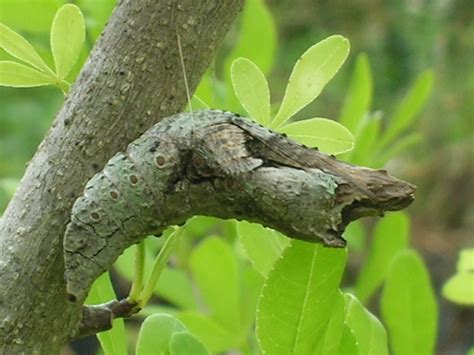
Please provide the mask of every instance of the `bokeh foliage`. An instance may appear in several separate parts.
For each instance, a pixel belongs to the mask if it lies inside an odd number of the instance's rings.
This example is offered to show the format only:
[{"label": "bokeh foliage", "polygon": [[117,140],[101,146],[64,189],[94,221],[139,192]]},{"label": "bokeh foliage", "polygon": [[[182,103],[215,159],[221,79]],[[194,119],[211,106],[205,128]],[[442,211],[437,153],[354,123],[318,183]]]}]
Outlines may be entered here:
[{"label": "bokeh foliage", "polygon": [[[387,353],[389,347],[395,355],[412,351],[429,354],[436,344],[437,308],[425,263],[410,245],[410,217],[400,212],[376,222],[374,229],[360,223],[352,224],[345,235],[349,242],[349,261],[346,267],[347,254],[287,239],[260,226],[198,217],[187,226],[170,263],[163,272],[153,292],[161,301],[147,306],[141,315],[151,315],[143,325],[137,342],[136,353],[145,353],[148,346],[156,347],[157,334],[167,341],[158,345],[173,354],[190,352],[206,353],[205,347],[214,353],[238,348],[242,353],[257,353],[260,346],[269,351],[333,353],[336,349],[350,353]],[[462,2],[437,7],[431,2],[414,5],[395,1],[382,5],[372,0],[363,5],[350,4],[339,6],[306,0],[272,2],[268,8],[261,0],[249,0],[238,24],[229,36],[197,91],[198,97],[209,106],[241,112],[261,112],[263,124],[277,113],[292,66],[306,49],[334,32],[339,32],[351,39],[352,53],[346,64],[319,98],[295,115],[296,121],[317,115],[337,118],[355,135],[355,149],[341,157],[357,164],[380,167],[390,163],[396,168],[435,158],[442,146],[449,144],[464,144],[473,138],[469,120],[473,113],[472,100],[466,100],[474,91],[474,73],[468,70],[473,44],[456,36],[455,25],[473,34],[474,25],[466,22]],[[53,88],[27,89],[8,89],[0,87],[0,212],[4,208],[28,161],[47,130],[63,99],[62,94]],[[1,0],[0,21],[24,35],[34,46],[50,67],[54,67],[48,39],[51,23],[57,10],[66,1],[54,0]],[[231,79],[232,63],[239,65],[255,79],[254,63],[270,82],[271,101],[263,110],[249,111]],[[74,79],[113,8],[114,0],[77,0],[77,4],[84,14],[87,28],[86,45],[67,80]],[[117,321],[112,331],[99,336],[105,354],[121,354],[135,336],[133,323],[128,324],[126,332],[122,321]],[[126,282],[133,279],[133,252],[130,248],[118,261],[113,275]],[[105,301],[114,296],[106,273],[99,279],[90,296],[90,303]],[[163,242],[147,238],[145,273],[150,272],[152,261]],[[351,259],[360,260],[361,255],[368,255],[353,280],[341,280],[344,267],[351,268]],[[382,289],[380,321],[369,309],[376,313],[379,289]],[[280,325],[271,316],[280,311],[288,318]],[[11,56],[0,50],[0,60],[10,60]],[[421,330],[419,334],[404,334],[408,328]],[[257,332],[253,328],[257,309]],[[274,339],[291,340],[278,344]],[[431,104],[423,111],[431,94]],[[311,272],[316,264],[319,275]],[[264,86],[261,97],[268,97]],[[409,169],[400,169],[400,173],[409,173]]]}]

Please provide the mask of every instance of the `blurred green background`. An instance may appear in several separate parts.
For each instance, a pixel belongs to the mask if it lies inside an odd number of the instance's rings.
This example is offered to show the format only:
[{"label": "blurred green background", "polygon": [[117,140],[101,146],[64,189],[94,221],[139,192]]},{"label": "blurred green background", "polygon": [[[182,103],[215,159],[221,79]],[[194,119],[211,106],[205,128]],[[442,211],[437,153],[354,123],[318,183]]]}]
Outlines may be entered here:
[{"label": "blurred green background", "polygon": [[[415,127],[423,139],[396,159],[388,163],[388,169],[393,174],[415,183],[418,187],[415,203],[409,209],[413,222],[413,244],[425,257],[438,295],[442,284],[455,272],[455,263],[459,249],[473,245],[472,233],[474,225],[474,66],[474,8],[471,0],[397,0],[325,1],[303,0],[271,0],[266,3],[275,19],[278,33],[278,44],[274,68],[269,76],[273,98],[281,98],[293,64],[309,46],[332,34],[339,33],[350,39],[351,53],[347,62],[318,99],[298,115],[302,117],[319,116],[337,118],[341,109],[357,54],[366,53],[370,61],[374,80],[374,96],[371,111],[381,111],[382,117],[390,117],[395,107],[419,73],[430,67],[434,72],[435,80],[433,92]],[[15,89],[0,87],[0,214],[5,209],[12,191],[49,127],[63,100],[62,92],[54,88]],[[0,21],[15,29],[31,41],[46,61],[50,63],[48,35],[51,21],[57,8],[66,2],[61,0],[0,0]],[[469,346],[474,328],[474,314],[473,309],[452,304],[440,297],[440,336],[437,352],[454,355]],[[112,0],[73,0],[82,10],[86,18],[88,34],[83,55],[70,78],[74,78],[116,2]],[[223,57],[234,44],[238,33],[236,29],[230,32],[214,65],[218,77],[223,67]],[[4,53],[0,53],[0,59],[9,57]]]}]

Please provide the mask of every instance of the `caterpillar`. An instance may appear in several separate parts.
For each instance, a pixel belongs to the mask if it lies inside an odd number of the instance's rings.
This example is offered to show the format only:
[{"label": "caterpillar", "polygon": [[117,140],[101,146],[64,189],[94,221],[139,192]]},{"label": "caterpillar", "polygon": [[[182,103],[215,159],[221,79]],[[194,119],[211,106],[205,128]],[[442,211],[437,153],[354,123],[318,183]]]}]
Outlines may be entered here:
[{"label": "caterpillar", "polygon": [[103,169],[86,184],[83,194],[74,203],[64,238],[64,256],[67,293],[70,300],[84,300],[93,281],[110,267],[122,252],[148,235],[159,235],[168,226],[183,223],[193,215],[209,215],[227,219],[231,218],[244,219],[276,229],[293,238],[320,243],[332,247],[345,247],[345,241],[341,235],[349,222],[363,216],[380,214],[387,210],[396,210],[406,207],[413,199],[414,186],[392,177],[382,170],[375,170],[349,165],[314,149],[308,148],[236,114],[215,110],[204,110],[191,113],[181,113],[162,120],[129,145],[125,152],[118,153],[108,161]]}]

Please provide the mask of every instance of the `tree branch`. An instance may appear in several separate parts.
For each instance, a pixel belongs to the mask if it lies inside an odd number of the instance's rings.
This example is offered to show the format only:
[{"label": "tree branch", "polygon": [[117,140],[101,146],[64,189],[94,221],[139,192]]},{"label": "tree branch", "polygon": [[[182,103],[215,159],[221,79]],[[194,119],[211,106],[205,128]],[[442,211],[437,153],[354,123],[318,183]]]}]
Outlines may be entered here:
[{"label": "tree branch", "polygon": [[91,305],[82,307],[82,317],[77,330],[74,331],[70,340],[74,340],[78,339],[111,329],[113,325],[113,320],[117,318],[127,318],[140,311],[134,303],[130,303],[126,298],[121,300],[113,300],[104,304],[96,305]]},{"label": "tree branch", "polygon": [[102,36],[95,47],[46,137],[28,167],[17,191],[0,221],[0,353],[57,353],[77,324],[81,314],[80,305],[67,302],[65,289],[62,242],[64,231],[68,222],[72,205],[83,189],[85,183],[103,166],[108,159],[159,120],[180,111],[187,101],[176,39],[179,31],[190,91],[194,90],[211,59],[216,48],[242,6],[244,0],[182,0],[175,6],[175,2],[150,0],[121,0],[118,4]]}]

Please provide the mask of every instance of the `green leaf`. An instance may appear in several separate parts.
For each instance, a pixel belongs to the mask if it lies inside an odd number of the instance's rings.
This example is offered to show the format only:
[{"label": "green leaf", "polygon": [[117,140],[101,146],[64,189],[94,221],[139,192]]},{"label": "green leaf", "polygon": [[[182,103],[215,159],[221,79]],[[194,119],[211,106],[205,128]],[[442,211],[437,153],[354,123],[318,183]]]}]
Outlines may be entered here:
[{"label": "green leaf", "polygon": [[190,261],[190,268],[194,279],[198,287],[203,300],[209,309],[211,317],[221,324],[230,331],[238,331],[240,328],[239,313],[240,303],[239,294],[240,290],[239,285],[238,264],[234,252],[227,243],[216,237],[210,237],[205,240],[193,251]]},{"label": "green leaf", "polygon": [[204,355],[209,354],[208,350],[189,332],[184,331],[182,332],[178,332],[173,334],[169,345],[170,355]]},{"label": "green leaf", "polygon": [[457,273],[453,276],[444,284],[442,292],[444,297],[453,302],[466,305],[474,305],[474,248],[461,250],[457,265]]},{"label": "green leaf", "polygon": [[340,347],[343,335],[344,325],[344,298],[340,290],[335,296],[335,301],[333,305],[331,314],[326,326],[324,330],[324,334],[319,338],[314,353],[317,354],[329,354],[327,355],[337,354]]},{"label": "green leaf", "polygon": [[163,314],[167,314],[171,316],[176,317],[177,312],[179,311],[175,308],[176,307],[153,304],[148,303],[143,309],[141,309],[137,316],[140,317],[146,318],[146,317],[160,313]]},{"label": "green leaf", "polygon": [[397,108],[393,117],[390,121],[390,123],[381,140],[381,146],[384,147],[388,146],[396,137],[411,125],[412,125],[417,116],[421,111],[430,95],[433,87],[434,77],[432,70],[427,70],[420,74],[402,101]]},{"label": "green leaf", "polygon": [[33,87],[54,84],[54,80],[49,76],[37,70],[25,65],[11,61],[0,61],[0,86],[23,87]]},{"label": "green leaf", "polygon": [[460,272],[473,272],[474,270],[474,248],[467,248],[462,250],[461,251],[458,260],[457,267],[457,271]]},{"label": "green leaf", "polygon": [[191,107],[190,106],[188,103],[187,107],[187,111],[191,111],[191,108],[194,111],[205,109],[209,109],[210,107],[201,99],[198,96],[194,95],[191,100]]},{"label": "green leaf", "polygon": [[215,105],[214,78],[213,68],[209,68],[202,77],[200,82],[195,92],[195,96],[196,95],[205,102],[213,106]]},{"label": "green leaf", "polygon": [[240,340],[237,333],[231,332],[209,317],[197,312],[188,311],[177,314],[177,316],[186,326],[193,335],[198,339],[212,352],[222,352],[239,346]]},{"label": "green leaf", "polygon": [[346,228],[344,232],[343,238],[347,241],[349,248],[357,252],[361,252],[365,250],[366,239],[366,233],[364,227],[360,221],[352,221]]},{"label": "green leaf", "polygon": [[261,274],[250,265],[246,265],[241,276],[241,289],[240,293],[241,301],[241,311],[240,317],[242,326],[241,327],[241,334],[246,335],[250,329],[253,333],[253,327],[255,320],[258,300],[263,286],[264,279]]},{"label": "green leaf", "polygon": [[145,319],[141,326],[136,346],[136,355],[165,354],[169,354],[169,343],[173,335],[174,334],[179,332],[186,331],[186,327],[177,319],[167,314],[156,314]]},{"label": "green leaf", "polygon": [[[100,343],[105,355],[122,355],[127,354],[126,336],[124,322],[123,318],[117,318],[113,320],[113,326],[110,330],[98,333],[96,335]],[[116,299],[116,296],[111,283],[109,273],[106,272],[99,277],[93,284],[85,303],[88,304],[101,304]]]},{"label": "green leaf", "polygon": [[238,58],[232,63],[231,70],[231,78],[234,91],[242,106],[248,113],[250,118],[264,125],[268,125],[270,118],[270,94],[267,81],[265,76],[255,63],[248,59],[244,58]]},{"label": "green leaf", "polygon": [[27,40],[17,33],[5,25],[0,22],[0,48],[2,48],[8,53],[18,59],[33,66],[41,71],[45,73],[52,74],[51,70],[31,45]]},{"label": "green leaf", "polygon": [[398,139],[391,144],[390,147],[385,148],[380,155],[376,160],[375,167],[379,167],[383,166],[390,160],[398,156],[402,153],[411,149],[412,149],[423,141],[425,135],[420,132],[413,132],[404,137]]},{"label": "green leaf", "polygon": [[273,266],[274,262],[280,257],[283,251],[288,245],[290,240],[283,235],[270,229],[266,228],[259,224],[243,221],[241,222],[237,222],[237,230],[242,247],[255,268],[259,272],[264,276],[266,276],[268,272]]},{"label": "green leaf", "polygon": [[395,354],[434,354],[437,326],[437,305],[427,270],[422,260],[414,250],[407,250],[399,253],[393,261],[386,279],[381,299],[381,309],[383,318],[388,330],[391,348]]},{"label": "green leaf", "polygon": [[355,138],[355,149],[352,151],[349,159],[351,163],[359,165],[371,165],[374,155],[374,151],[381,128],[381,115],[374,113],[365,116],[357,130]]},{"label": "green leaf", "polygon": [[264,353],[299,354],[313,353],[320,339],[323,335],[337,299],[337,295],[347,256],[346,249],[325,248],[322,245],[293,240],[283,253],[282,258],[278,259],[269,273],[259,302],[257,316],[257,337]]},{"label": "green leaf", "polygon": [[370,109],[373,92],[373,82],[369,60],[366,54],[359,54],[356,61],[349,86],[348,92],[345,99],[340,118],[340,122],[352,132],[355,132],[357,127],[364,116]]},{"label": "green leaf", "polygon": [[360,353],[359,346],[357,342],[354,334],[351,328],[346,324],[344,324],[341,345],[337,354],[346,355],[359,355]]},{"label": "green leaf", "polygon": [[184,271],[170,267],[166,267],[161,273],[160,278],[155,287],[154,292],[155,294],[160,295],[165,299],[178,306],[185,309],[194,309],[197,307],[193,291],[193,286],[188,276]]},{"label": "green leaf", "polygon": [[371,313],[351,294],[345,294],[346,308],[346,313],[345,322],[352,330],[354,336],[359,347],[360,354],[369,355],[380,355],[389,354],[388,350],[387,335],[383,326],[379,320]]},{"label": "green leaf", "polygon": [[315,147],[324,152],[330,154],[340,154],[352,150],[354,146],[354,138],[350,131],[339,123],[335,121],[323,118],[313,118],[292,123],[279,128],[278,131],[286,134],[300,143],[311,147]]},{"label": "green leaf", "polygon": [[56,73],[60,79],[64,79],[71,69],[78,58],[84,42],[85,36],[85,26],[84,19],[80,10],[76,5],[70,4],[66,4],[58,10],[52,24],[51,33],[51,47],[55,63]]},{"label": "green leaf", "polygon": [[296,63],[290,76],[283,100],[276,116],[271,123],[271,128],[276,128],[282,125],[292,116],[316,98],[320,93],[324,87],[338,71],[347,57],[349,52],[349,41],[341,35],[335,35],[327,38],[309,48]]},{"label": "green leaf", "polygon": [[269,73],[273,65],[277,41],[277,37],[276,27],[272,16],[264,0],[247,0],[244,7],[241,18],[241,22],[238,42],[225,60],[224,69],[225,76],[229,75],[232,61],[239,57],[244,57],[249,59],[253,62],[265,73]]},{"label": "green leaf", "polygon": [[374,292],[382,283],[387,275],[390,264],[394,257],[402,250],[408,247],[409,242],[410,224],[409,218],[402,212],[390,213],[378,222],[375,228],[373,237],[368,256],[358,275],[355,287],[355,295],[365,304]]},{"label": "green leaf", "polygon": [[474,305],[474,271],[468,272],[461,272],[457,273],[448,280],[444,285],[442,291],[443,296],[447,299],[451,301],[459,304],[468,305]]}]

